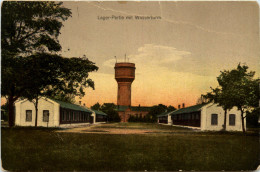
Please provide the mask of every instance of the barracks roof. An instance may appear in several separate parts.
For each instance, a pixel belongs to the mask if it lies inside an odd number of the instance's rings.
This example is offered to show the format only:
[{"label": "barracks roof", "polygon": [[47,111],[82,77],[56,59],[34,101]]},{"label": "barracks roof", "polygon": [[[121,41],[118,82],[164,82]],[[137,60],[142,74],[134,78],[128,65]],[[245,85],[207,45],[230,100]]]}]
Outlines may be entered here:
[{"label": "barracks roof", "polygon": [[188,113],[200,111],[202,107],[206,105],[205,103],[203,104],[201,104],[192,106],[185,108],[179,109],[172,112],[171,115],[179,114]]},{"label": "barracks roof", "polygon": [[97,114],[100,115],[107,116],[107,114],[101,111],[99,111],[91,109],[93,111]]},{"label": "barracks roof", "polygon": [[164,112],[158,115],[156,116],[159,117],[166,116],[171,112]]},{"label": "barracks roof", "polygon": [[78,105],[66,102],[60,101],[61,100],[50,99],[58,103],[59,105],[60,103],[60,107],[69,109],[74,110],[86,112],[92,113],[93,112],[85,107],[82,107]]},{"label": "barracks roof", "polygon": [[157,117],[167,116],[172,114],[176,111],[178,110],[173,110],[175,111],[166,112],[160,113],[162,114],[157,115]]}]

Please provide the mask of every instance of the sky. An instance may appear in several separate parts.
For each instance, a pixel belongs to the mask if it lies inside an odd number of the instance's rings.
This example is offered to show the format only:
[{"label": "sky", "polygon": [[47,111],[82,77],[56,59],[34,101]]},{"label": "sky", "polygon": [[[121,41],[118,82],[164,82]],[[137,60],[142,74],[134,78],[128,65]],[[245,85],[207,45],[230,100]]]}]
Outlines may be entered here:
[{"label": "sky", "polygon": [[[115,55],[118,62],[124,61],[125,53],[128,61],[136,64],[136,76],[132,86],[132,105],[150,106],[158,104],[172,105],[176,107],[180,104],[184,103],[188,106],[195,104],[200,95],[210,91],[210,87],[217,87],[216,77],[220,74],[220,71],[233,69],[240,63],[248,65],[250,70],[256,71],[256,77],[259,77],[260,70],[259,19],[259,8],[257,2],[243,2],[239,1],[221,2],[151,2],[90,2],[79,1],[75,2],[64,2],[64,6],[72,10],[72,17],[64,22],[59,39],[63,49],[61,54],[66,57],[81,57],[85,55],[99,67],[99,71],[91,73],[89,77],[95,81],[95,91],[90,88],[85,89],[86,94],[82,99],[76,98],[90,107],[96,103],[116,103],[117,93],[117,85],[114,75]],[[136,15],[141,17],[150,16],[154,19],[135,19]]]},{"label": "sky", "polygon": [[[240,63],[248,65],[250,70],[256,71],[256,77],[260,77],[259,59],[260,55],[259,42],[259,10],[256,2],[81,2],[64,2],[64,6],[72,10],[72,17],[65,21],[59,39],[63,49],[62,55],[69,57],[79,57],[85,55],[99,67],[98,71],[90,74],[90,78],[95,81],[95,90],[86,88],[86,95],[80,100],[88,106],[98,103],[116,102],[117,94],[117,84],[114,78],[115,55],[119,62],[124,61],[125,53],[128,61],[136,64],[136,77],[132,85],[132,105],[150,106],[160,104],[177,106],[184,103],[188,106],[195,104],[200,95],[217,86],[216,76],[220,75],[220,71],[233,69]],[[135,16],[151,16],[155,19],[136,19]],[[128,20],[128,16],[133,18]]]}]

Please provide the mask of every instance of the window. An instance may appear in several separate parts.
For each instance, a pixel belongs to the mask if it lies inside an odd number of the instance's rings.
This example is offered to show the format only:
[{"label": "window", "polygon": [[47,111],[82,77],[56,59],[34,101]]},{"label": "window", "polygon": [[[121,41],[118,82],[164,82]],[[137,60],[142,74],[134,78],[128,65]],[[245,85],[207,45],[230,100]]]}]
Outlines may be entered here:
[{"label": "window", "polygon": [[70,119],[70,112],[68,111],[66,111],[66,120],[69,121]]},{"label": "window", "polygon": [[229,117],[229,125],[234,126],[235,124],[235,114],[230,114]]},{"label": "window", "polygon": [[79,121],[79,117],[78,112],[73,112],[75,113],[76,121]]},{"label": "window", "polygon": [[26,122],[31,122],[32,120],[32,110],[26,110]]},{"label": "window", "polygon": [[211,114],[211,125],[218,125],[218,114]]},{"label": "window", "polygon": [[198,121],[199,118],[199,114],[196,114],[196,118]]},{"label": "window", "polygon": [[75,114],[73,110],[72,115],[72,120],[75,121],[76,117],[75,119]]},{"label": "window", "polygon": [[88,114],[86,114],[86,118],[87,117],[86,119],[89,123],[90,119],[90,115]]},{"label": "window", "polygon": [[62,111],[62,121],[65,121],[65,115],[66,117],[65,111]]},{"label": "window", "polygon": [[49,122],[49,110],[43,110],[43,122]]}]

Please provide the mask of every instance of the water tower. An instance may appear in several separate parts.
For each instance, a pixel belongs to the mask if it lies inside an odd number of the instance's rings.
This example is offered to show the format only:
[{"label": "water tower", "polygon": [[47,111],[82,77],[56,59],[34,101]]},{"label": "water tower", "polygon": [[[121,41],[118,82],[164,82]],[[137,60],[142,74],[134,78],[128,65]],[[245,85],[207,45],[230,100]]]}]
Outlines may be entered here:
[{"label": "water tower", "polygon": [[135,78],[135,64],[133,63],[126,62],[122,62],[120,63],[116,63],[114,69],[115,67],[115,78],[118,84],[118,90],[117,101],[117,105],[126,106],[131,106],[131,85]]}]

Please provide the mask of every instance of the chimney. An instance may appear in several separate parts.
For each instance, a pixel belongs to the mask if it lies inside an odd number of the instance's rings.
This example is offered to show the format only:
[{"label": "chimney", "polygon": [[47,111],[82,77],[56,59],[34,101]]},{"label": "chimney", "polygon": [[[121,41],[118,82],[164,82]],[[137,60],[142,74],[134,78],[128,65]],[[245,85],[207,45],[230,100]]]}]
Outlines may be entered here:
[{"label": "chimney", "polygon": [[81,101],[79,101],[80,106],[81,105]]},{"label": "chimney", "polygon": [[139,106],[140,108],[140,103]]},{"label": "chimney", "polygon": [[183,103],[182,106],[182,108],[185,108],[185,103]]},{"label": "chimney", "polygon": [[181,107],[181,105],[178,105],[178,109],[182,108]]}]

